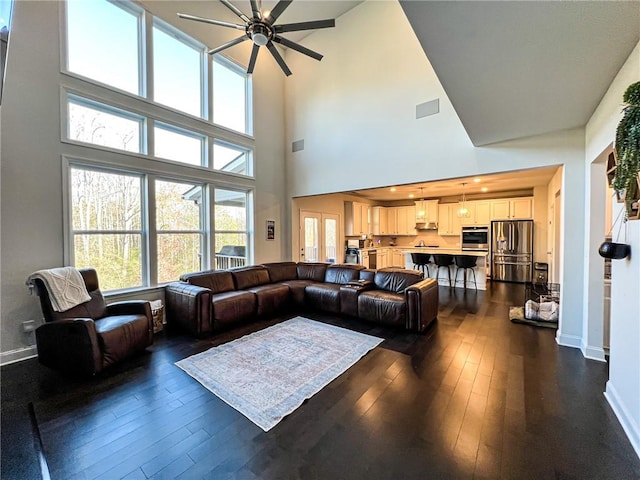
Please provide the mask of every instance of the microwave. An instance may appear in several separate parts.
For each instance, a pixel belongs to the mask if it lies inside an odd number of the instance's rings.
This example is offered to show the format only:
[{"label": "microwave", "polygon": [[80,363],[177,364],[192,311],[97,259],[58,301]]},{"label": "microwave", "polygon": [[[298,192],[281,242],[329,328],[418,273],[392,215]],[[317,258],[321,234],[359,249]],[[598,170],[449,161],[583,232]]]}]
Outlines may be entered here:
[{"label": "microwave", "polygon": [[489,245],[489,226],[463,226],[461,232],[461,249],[464,250],[488,251]]}]

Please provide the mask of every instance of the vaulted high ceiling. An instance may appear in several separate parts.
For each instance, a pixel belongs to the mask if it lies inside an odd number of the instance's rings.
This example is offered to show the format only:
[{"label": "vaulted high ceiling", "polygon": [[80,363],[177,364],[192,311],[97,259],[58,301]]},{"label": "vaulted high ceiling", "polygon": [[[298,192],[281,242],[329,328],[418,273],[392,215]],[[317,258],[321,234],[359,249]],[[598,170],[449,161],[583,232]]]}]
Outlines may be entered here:
[{"label": "vaulted high ceiling", "polygon": [[404,1],[400,3],[427,56],[473,143],[478,146],[512,139],[585,126],[613,79],[640,39],[640,2],[598,1]]}]

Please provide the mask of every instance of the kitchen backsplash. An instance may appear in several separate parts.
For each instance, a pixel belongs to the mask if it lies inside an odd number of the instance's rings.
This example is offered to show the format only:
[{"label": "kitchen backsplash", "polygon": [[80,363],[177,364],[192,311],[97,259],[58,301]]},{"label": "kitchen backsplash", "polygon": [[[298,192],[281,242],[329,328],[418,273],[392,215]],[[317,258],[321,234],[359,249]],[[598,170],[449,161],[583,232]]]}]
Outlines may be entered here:
[{"label": "kitchen backsplash", "polygon": [[[437,234],[437,231],[428,231],[415,236],[404,236],[396,237],[395,242],[395,246],[408,247],[412,247],[419,244],[422,239],[425,245],[436,245],[441,247],[456,248],[460,247],[460,236],[441,236]],[[391,246],[392,237],[384,236],[378,237],[374,236],[373,241],[375,246]],[[377,243],[379,239],[381,243]]]}]

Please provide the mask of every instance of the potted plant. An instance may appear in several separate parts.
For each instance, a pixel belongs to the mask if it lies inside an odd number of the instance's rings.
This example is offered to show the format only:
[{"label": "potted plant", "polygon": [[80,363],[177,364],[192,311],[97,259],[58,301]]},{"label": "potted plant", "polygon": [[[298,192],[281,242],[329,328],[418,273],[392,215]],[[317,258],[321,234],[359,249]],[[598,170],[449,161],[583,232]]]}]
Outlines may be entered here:
[{"label": "potted plant", "polygon": [[638,186],[638,175],[640,171],[640,81],[630,85],[624,93],[623,98],[625,105],[623,109],[623,116],[617,127],[616,133],[615,146],[618,162],[613,183],[614,189],[619,192],[623,192],[628,217],[633,218],[636,212],[638,198],[640,194]]}]

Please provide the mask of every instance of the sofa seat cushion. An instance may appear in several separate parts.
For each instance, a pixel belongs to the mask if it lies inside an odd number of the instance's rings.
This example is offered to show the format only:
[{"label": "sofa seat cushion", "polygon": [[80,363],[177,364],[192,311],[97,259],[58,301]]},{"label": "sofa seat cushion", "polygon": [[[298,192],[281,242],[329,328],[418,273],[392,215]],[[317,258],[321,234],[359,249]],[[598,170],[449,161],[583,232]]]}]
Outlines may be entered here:
[{"label": "sofa seat cushion", "polygon": [[316,284],[308,285],[305,289],[305,303],[316,309],[329,312],[336,313],[340,313],[340,296],[339,294],[341,285],[339,284],[318,283]]},{"label": "sofa seat cushion", "polygon": [[361,293],[358,297],[358,316],[362,319],[382,324],[405,327],[406,323],[406,304],[404,295],[382,290],[371,290]]},{"label": "sofa seat cushion", "polygon": [[213,329],[216,330],[238,323],[256,314],[256,297],[254,293],[247,291],[233,291],[212,295],[211,299],[212,303],[212,313]]},{"label": "sofa seat cushion", "polygon": [[312,280],[289,280],[280,282],[282,285],[286,285],[290,291],[290,297],[293,301],[296,306],[300,306],[304,305],[305,301],[305,290],[307,286],[312,285],[318,284],[320,283]]},{"label": "sofa seat cushion", "polygon": [[95,321],[95,326],[99,344],[103,355],[103,368],[115,363],[131,355],[132,352],[144,349],[149,343],[149,335],[150,323],[148,318],[144,315],[113,315]]},{"label": "sofa seat cushion", "polygon": [[288,300],[290,293],[289,287],[287,285],[275,283],[277,284],[270,284],[249,288],[248,291],[256,295],[257,305],[257,315],[260,316],[273,314],[281,310]]}]

